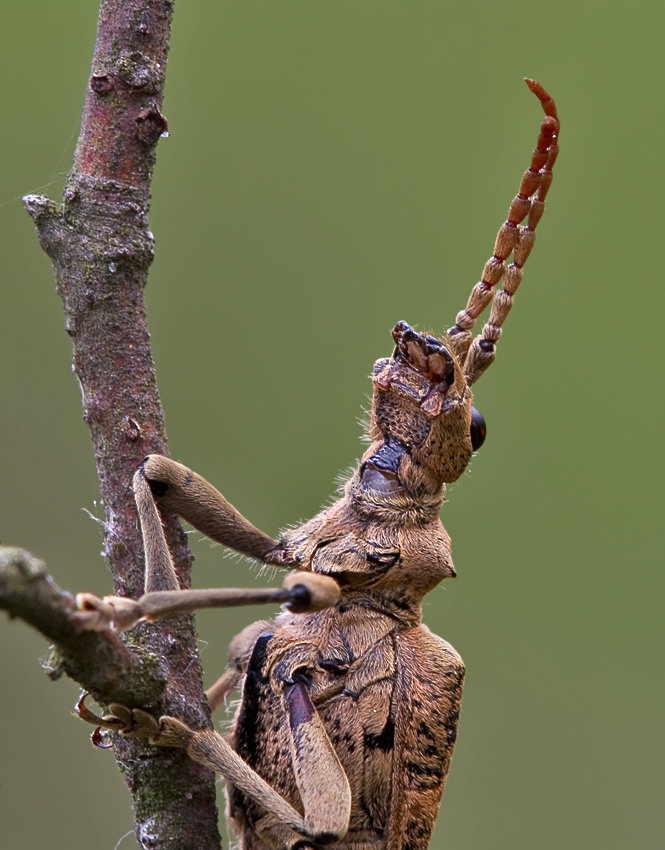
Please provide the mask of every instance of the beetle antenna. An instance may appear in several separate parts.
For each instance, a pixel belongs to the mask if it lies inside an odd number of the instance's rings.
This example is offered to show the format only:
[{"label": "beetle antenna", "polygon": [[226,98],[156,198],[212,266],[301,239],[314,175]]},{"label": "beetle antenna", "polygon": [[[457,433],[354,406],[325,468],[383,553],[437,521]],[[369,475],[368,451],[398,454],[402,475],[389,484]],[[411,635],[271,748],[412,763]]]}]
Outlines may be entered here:
[{"label": "beetle antenna", "polygon": [[[560,125],[554,100],[537,81],[525,78],[527,85],[540,101],[546,116],[542,122],[536,147],[533,152],[530,166],[522,177],[518,193],[511,203],[507,219],[497,234],[493,255],[485,265],[481,280],[472,289],[466,308],[457,314],[455,325],[448,331],[457,356],[463,361],[465,374],[469,385],[473,384],[492,363],[496,355],[496,345],[502,333],[502,326],[513,304],[515,293],[522,279],[524,265],[535,243],[535,230],[545,208],[545,199],[553,178],[552,170],[559,151],[558,141]],[[480,333],[474,340],[471,332],[476,320],[491,302],[490,317]],[[507,265],[506,261],[512,252],[514,261]],[[502,290],[494,288],[503,279]],[[526,225],[519,224],[527,217]]]}]

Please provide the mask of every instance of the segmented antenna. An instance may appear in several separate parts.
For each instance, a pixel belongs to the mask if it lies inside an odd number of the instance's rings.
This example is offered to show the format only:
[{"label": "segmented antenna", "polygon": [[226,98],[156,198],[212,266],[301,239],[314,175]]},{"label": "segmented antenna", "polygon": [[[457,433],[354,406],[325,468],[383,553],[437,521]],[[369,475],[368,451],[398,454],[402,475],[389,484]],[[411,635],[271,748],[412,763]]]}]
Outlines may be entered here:
[{"label": "segmented antenna", "polygon": [[[455,324],[448,332],[457,355],[462,359],[468,383],[473,384],[493,362],[496,354],[496,344],[501,336],[503,324],[513,304],[515,293],[522,279],[524,265],[535,243],[537,225],[544,212],[546,196],[553,178],[552,170],[559,151],[558,141],[560,125],[554,100],[537,81],[526,78],[526,84],[539,99],[546,116],[542,122],[536,147],[533,152],[530,167],[523,175],[517,195],[511,203],[507,219],[498,232],[493,255],[485,265],[481,279],[472,290],[466,308],[458,313]],[[478,336],[473,340],[471,332],[476,320],[491,302],[491,309],[489,319]],[[506,261],[512,252],[514,261],[506,266]],[[494,287],[503,280],[502,290],[498,290]],[[526,225],[519,224],[527,217]]]}]

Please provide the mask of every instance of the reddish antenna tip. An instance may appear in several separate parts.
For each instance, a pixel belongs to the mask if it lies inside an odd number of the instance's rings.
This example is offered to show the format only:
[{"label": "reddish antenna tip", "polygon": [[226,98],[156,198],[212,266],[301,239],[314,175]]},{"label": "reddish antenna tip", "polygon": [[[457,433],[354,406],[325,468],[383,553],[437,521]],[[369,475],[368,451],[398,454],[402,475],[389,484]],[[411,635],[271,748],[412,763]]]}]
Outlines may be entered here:
[{"label": "reddish antenna tip", "polygon": [[524,78],[526,83],[529,88],[538,98],[541,102],[544,111],[546,115],[553,118],[558,121],[558,119],[555,102],[541,84],[534,80],[529,78]]}]

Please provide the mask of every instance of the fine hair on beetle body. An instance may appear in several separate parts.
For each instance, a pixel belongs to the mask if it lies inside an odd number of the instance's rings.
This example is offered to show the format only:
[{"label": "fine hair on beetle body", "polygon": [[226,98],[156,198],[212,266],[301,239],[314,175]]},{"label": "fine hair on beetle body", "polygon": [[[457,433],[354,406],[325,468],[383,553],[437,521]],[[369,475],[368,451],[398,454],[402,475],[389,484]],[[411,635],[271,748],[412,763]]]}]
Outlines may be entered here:
[{"label": "fine hair on beetle body", "polygon": [[[253,526],[208,482],[188,468],[159,454],[146,457],[133,481],[146,555],[145,593],[140,598],[77,596],[79,628],[127,630],[141,621],[197,609],[264,602],[282,603],[286,609],[278,617],[249,625],[230,643],[228,668],[206,694],[214,712],[236,688],[242,696],[230,735],[193,729],[176,717],[155,717],[140,706],[110,705],[110,713],[99,718],[80,700],[79,716],[97,725],[95,740],[102,744],[103,730],[145,737],[155,745],[185,748],[191,758],[219,772],[228,783],[228,816],[244,850],[285,850],[326,845],[342,850],[427,850],[457,737],[465,665],[455,650],[422,623],[422,598],[444,579],[455,576],[449,537],[439,517],[447,484],[457,481],[486,437],[485,422],[474,406],[473,387],[495,359],[498,342],[535,239],[558,150],[559,123],[555,103],[538,82],[526,80],[545,112],[534,153],[479,281],[448,331],[438,336],[419,332],[401,320],[392,329],[392,353],[374,362],[367,448],[339,498],[311,519],[274,539]],[[290,570],[281,588],[180,590],[163,531],[159,511],[173,511],[211,539],[263,564]],[[489,317],[475,338],[471,329],[488,306]]]}]

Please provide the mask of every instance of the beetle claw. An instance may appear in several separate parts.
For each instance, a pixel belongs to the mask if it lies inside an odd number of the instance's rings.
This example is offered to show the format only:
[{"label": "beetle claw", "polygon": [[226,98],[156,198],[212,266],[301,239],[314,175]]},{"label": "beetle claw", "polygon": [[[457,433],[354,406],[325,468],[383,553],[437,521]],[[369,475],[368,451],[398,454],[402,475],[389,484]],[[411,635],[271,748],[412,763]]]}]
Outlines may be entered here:
[{"label": "beetle claw", "polygon": [[94,745],[101,748],[109,748],[112,743],[104,743],[111,731],[119,732],[121,735],[150,738],[157,734],[159,730],[159,722],[150,714],[140,709],[131,709],[119,703],[110,703],[109,708],[111,713],[102,717],[92,711],[85,705],[85,701],[90,694],[86,692],[81,696],[76,705],[73,713],[80,719],[92,724],[97,727],[92,734],[91,738]]},{"label": "beetle claw", "polygon": [[101,749],[107,749],[112,747],[112,743],[109,739],[109,734],[108,730],[104,730],[99,726],[91,733],[91,740],[94,746]]}]

